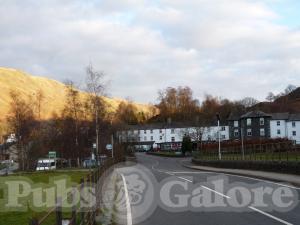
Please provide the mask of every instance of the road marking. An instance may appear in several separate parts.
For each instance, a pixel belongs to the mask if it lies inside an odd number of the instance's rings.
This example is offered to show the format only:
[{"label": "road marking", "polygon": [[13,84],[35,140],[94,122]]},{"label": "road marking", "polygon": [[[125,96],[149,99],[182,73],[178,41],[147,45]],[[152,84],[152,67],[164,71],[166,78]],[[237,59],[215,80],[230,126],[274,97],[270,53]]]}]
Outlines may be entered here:
[{"label": "road marking", "polygon": [[174,171],[173,174],[199,174],[208,173],[219,174],[223,174],[228,176],[239,177],[251,180],[261,181],[262,182],[273,184],[280,186],[286,187],[298,190],[300,190],[300,188],[298,187],[293,186],[285,184],[262,179],[250,177],[239,175],[231,174],[220,172],[202,171],[197,172],[181,171],[177,171],[179,172]]},{"label": "road marking", "polygon": [[273,219],[284,224],[289,225],[293,225],[293,224],[283,220],[279,218],[267,213],[256,208],[251,206],[249,206],[249,208],[268,217]]},{"label": "road marking", "polygon": [[178,178],[186,181],[191,183],[194,182],[190,180],[183,177],[178,177]]},{"label": "road marking", "polygon": [[122,179],[123,181],[125,193],[126,202],[127,214],[127,225],[131,225],[133,224],[132,221],[132,216],[130,203],[129,196],[128,192],[127,185],[125,178],[123,174],[121,174]]},{"label": "road marking", "polygon": [[214,173],[212,172],[202,172],[198,171],[200,172],[196,172],[182,171],[172,171],[173,174],[195,174],[210,173]]},{"label": "road marking", "polygon": [[[223,197],[230,199],[230,197],[223,194],[219,192],[207,187],[203,185],[201,185],[201,187],[217,194]],[[189,182],[191,183],[194,181],[185,178],[183,177],[179,177],[178,175],[178,178]]]},{"label": "road marking", "polygon": [[213,192],[223,197],[230,199],[230,197],[219,192],[209,188],[205,186],[201,185],[202,188],[203,186],[203,188]]},{"label": "road marking", "polygon": [[163,172],[169,175],[173,176],[174,174],[170,172]]}]

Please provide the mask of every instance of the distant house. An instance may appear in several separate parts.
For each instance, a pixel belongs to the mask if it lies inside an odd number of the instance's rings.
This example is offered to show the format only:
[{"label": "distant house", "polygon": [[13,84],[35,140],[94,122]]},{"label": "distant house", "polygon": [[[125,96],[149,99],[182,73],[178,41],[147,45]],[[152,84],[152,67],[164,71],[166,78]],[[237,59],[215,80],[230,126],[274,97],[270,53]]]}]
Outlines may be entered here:
[{"label": "distant house", "polygon": [[300,144],[300,114],[280,113],[282,114],[272,114],[271,127],[271,137],[274,138],[286,138],[294,141],[298,144]]},{"label": "distant house", "polygon": [[272,117],[270,114],[267,114],[261,111],[251,111],[239,116],[235,115],[231,115],[228,119],[229,129],[230,135],[230,139],[241,139],[242,136],[245,139],[268,138],[270,138],[270,121]]},{"label": "distant house", "polygon": [[295,141],[295,143],[300,144],[300,114],[280,113],[276,113],[268,114],[261,111],[252,111],[242,115],[230,115],[228,119],[229,132],[229,136],[231,140],[239,140],[243,136],[244,139],[271,138],[286,138]]}]

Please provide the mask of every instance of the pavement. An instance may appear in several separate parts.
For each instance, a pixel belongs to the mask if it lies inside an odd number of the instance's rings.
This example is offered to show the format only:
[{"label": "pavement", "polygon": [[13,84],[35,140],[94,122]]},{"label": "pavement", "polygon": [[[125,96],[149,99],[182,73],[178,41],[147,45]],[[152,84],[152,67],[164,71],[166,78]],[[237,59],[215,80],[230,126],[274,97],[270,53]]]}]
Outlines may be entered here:
[{"label": "pavement", "polygon": [[[130,179],[139,177],[137,176],[125,176],[128,188],[128,192],[130,196],[134,196],[143,195],[139,199],[144,200],[137,205],[131,202],[129,211],[127,209],[127,221],[123,224],[154,225],[260,225],[273,225],[280,224],[293,225],[300,224],[300,209],[299,200],[300,188],[280,182],[273,182],[279,177],[269,177],[272,179],[250,177],[247,175],[239,175],[227,173],[224,169],[219,169],[215,171],[211,168],[193,167],[187,163],[186,159],[170,158],[147,155],[143,153],[137,153],[137,165],[143,166],[139,169],[141,172],[143,167],[151,173],[157,184],[153,186],[154,190],[151,193],[151,187],[141,185],[141,181],[132,184]],[[286,192],[281,205],[278,201],[280,196],[283,192],[283,188],[291,193]],[[167,194],[163,191],[168,184],[178,184],[170,188]],[[247,203],[238,206],[230,203]],[[241,187],[241,193],[233,192]],[[151,202],[153,208],[148,208],[150,204],[141,204]],[[141,179],[148,180],[142,174]],[[212,204],[209,200],[215,201],[216,205]],[[291,203],[289,207],[283,203]],[[224,204],[218,205],[219,200]],[[147,212],[143,217],[142,212]],[[258,202],[264,203],[261,206]],[[149,197],[149,193],[154,195]],[[182,186],[178,185],[180,181]]]},{"label": "pavement", "polygon": [[16,171],[17,170],[19,166],[18,163],[13,163],[11,166],[10,164],[8,168],[3,168],[5,169],[0,170],[0,176],[13,174],[15,170]]},{"label": "pavement", "polygon": [[267,172],[255,170],[234,169],[218,168],[214,167],[202,166],[195,164],[191,162],[191,159],[184,159],[186,160],[181,160],[180,162],[184,167],[197,170],[214,172],[219,173],[226,174],[224,173],[230,174],[246,176],[254,178],[258,178],[263,179],[279,182],[285,183],[291,185],[293,185],[297,187],[300,187],[300,176],[298,175],[279,173],[271,172]]}]

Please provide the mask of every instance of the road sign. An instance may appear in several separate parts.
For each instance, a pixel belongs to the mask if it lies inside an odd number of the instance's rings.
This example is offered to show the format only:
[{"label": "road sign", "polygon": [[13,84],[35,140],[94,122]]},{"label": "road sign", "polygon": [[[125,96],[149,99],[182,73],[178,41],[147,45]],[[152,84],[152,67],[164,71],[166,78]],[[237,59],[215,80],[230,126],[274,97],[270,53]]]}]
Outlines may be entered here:
[{"label": "road sign", "polygon": [[56,158],[56,151],[49,151],[48,153],[48,157],[51,158]]},{"label": "road sign", "polygon": [[107,144],[106,147],[107,150],[112,150],[112,144]]}]

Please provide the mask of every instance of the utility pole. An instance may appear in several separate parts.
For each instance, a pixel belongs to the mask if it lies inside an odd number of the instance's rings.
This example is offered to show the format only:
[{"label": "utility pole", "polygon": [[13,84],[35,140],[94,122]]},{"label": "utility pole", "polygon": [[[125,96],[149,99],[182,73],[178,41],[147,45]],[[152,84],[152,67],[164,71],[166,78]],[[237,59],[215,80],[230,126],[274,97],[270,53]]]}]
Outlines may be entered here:
[{"label": "utility pole", "polygon": [[112,158],[114,158],[114,136],[112,133],[111,137],[111,141],[112,149],[111,148],[112,154]]},{"label": "utility pole", "polygon": [[245,159],[244,144],[244,136],[242,122],[241,120],[241,140],[242,154],[242,159],[244,160]]},{"label": "utility pole", "polygon": [[98,116],[98,108],[95,102],[96,117],[95,120],[96,125],[95,123],[96,129],[96,161],[98,161],[99,149],[99,131]]},{"label": "utility pole", "polygon": [[218,148],[219,146],[218,151],[218,157],[220,161],[222,159],[221,152],[221,142],[220,138],[221,140],[220,131],[220,118],[219,114],[216,114],[217,119],[218,123],[218,143],[219,145]]}]

